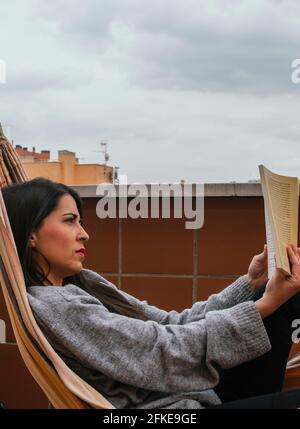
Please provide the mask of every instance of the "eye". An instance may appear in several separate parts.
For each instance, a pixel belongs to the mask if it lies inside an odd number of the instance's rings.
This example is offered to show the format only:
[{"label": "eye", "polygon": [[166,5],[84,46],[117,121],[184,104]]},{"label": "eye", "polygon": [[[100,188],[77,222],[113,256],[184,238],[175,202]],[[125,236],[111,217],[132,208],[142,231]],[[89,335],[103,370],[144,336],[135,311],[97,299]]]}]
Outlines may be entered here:
[{"label": "eye", "polygon": [[69,217],[71,218],[67,218],[65,221],[65,222],[70,223],[74,223],[74,222],[76,218],[74,217]]},{"label": "eye", "polygon": [[[65,220],[66,223],[74,224],[75,220],[76,222],[77,217],[75,216],[71,217],[70,217],[66,219]],[[78,221],[81,226],[83,226],[83,221],[82,219],[78,219],[80,220]]]}]

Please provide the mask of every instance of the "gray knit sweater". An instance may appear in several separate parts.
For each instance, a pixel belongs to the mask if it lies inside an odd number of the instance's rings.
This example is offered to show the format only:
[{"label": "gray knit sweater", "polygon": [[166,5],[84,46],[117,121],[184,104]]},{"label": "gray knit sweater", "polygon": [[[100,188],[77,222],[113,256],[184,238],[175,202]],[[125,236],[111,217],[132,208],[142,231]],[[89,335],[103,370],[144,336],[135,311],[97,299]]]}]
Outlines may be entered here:
[{"label": "gray knit sweater", "polygon": [[[179,313],[175,311],[166,312],[139,300],[123,292],[127,299],[142,310],[149,317],[150,321],[142,321],[109,312],[97,297],[97,288],[86,291],[72,284],[61,287],[45,286],[33,286],[28,288],[28,298],[36,319],[49,341],[70,368],[100,392],[117,408],[204,408],[221,402],[213,389],[219,382],[217,367],[230,368],[261,355],[270,350],[271,346],[260,315],[251,299],[253,293],[244,275],[220,293],[212,295],[207,301],[195,303],[191,308]],[[114,288],[114,285],[93,271],[85,270],[85,274]]]}]

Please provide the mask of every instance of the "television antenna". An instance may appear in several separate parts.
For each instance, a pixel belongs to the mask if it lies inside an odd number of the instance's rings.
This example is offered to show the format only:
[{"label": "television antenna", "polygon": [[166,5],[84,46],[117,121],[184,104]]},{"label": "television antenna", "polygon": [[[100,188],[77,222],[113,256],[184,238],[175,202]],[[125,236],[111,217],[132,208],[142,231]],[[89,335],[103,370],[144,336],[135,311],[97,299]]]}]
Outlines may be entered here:
[{"label": "television antenna", "polygon": [[93,151],[103,153],[104,158],[104,162],[105,166],[106,164],[110,159],[110,156],[107,151],[107,143],[105,142],[101,142],[100,144],[102,148],[101,150],[95,150]]},{"label": "television antenna", "polygon": [[109,161],[111,161],[112,165],[109,167],[112,168],[112,183],[114,184],[118,184],[119,182],[118,175],[119,167],[115,166],[112,162],[111,158],[107,151],[107,145],[109,145],[105,142],[101,142],[100,145],[101,145],[101,149],[99,150],[94,150],[95,152],[99,152],[103,154],[104,158],[104,165],[106,168],[108,160]]}]

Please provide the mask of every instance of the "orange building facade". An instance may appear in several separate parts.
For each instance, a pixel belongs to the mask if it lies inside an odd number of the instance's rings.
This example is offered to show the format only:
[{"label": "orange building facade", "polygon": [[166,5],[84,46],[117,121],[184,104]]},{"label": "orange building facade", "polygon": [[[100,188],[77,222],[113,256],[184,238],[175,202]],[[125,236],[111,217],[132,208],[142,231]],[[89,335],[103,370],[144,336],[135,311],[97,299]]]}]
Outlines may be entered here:
[{"label": "orange building facade", "polygon": [[103,183],[114,183],[117,178],[116,172],[116,168],[102,164],[80,164],[74,152],[63,150],[58,151],[58,161],[50,161],[50,151],[44,149],[41,153],[37,153],[34,148],[30,151],[17,145],[15,149],[21,160],[25,170],[31,180],[32,179],[38,177],[43,177],[68,185],[93,185]]}]

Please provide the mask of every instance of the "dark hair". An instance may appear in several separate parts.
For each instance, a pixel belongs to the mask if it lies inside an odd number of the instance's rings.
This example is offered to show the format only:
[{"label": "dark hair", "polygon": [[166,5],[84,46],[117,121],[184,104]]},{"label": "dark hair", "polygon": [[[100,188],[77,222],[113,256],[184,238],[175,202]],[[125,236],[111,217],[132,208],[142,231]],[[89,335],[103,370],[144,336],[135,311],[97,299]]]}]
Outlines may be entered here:
[{"label": "dark hair", "polygon": [[[83,213],[81,200],[77,192],[70,187],[44,178],[37,178],[26,182],[12,185],[2,189],[3,197],[7,211],[24,275],[26,287],[40,285],[42,285],[47,276],[38,265],[33,257],[31,247],[29,243],[31,233],[41,227],[44,220],[58,205],[60,199],[63,195],[68,194],[74,198],[77,208],[81,218]],[[63,284],[72,283],[86,290],[96,291],[96,295],[107,309],[112,312],[143,320],[147,320],[146,315],[133,305],[116,289],[103,282],[92,279],[82,271],[80,273],[69,277],[65,278]]]}]

